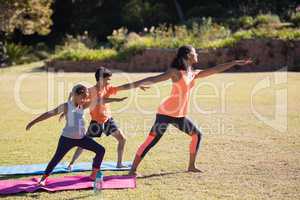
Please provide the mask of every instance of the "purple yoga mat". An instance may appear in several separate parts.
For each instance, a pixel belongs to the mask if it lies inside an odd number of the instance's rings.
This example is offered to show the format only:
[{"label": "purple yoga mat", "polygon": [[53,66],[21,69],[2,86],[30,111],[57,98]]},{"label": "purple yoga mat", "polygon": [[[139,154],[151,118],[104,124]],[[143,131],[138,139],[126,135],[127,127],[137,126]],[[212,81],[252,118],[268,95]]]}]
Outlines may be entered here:
[{"label": "purple yoga mat", "polygon": [[[4,180],[0,181],[0,194],[5,195],[9,194],[13,194],[21,192],[33,192],[39,189],[43,189],[51,192],[65,190],[72,190],[92,188],[93,184],[93,180],[90,180],[88,176],[79,175],[77,176],[69,176],[53,178],[48,177],[46,186],[41,186],[37,185],[39,178],[35,178],[23,180]],[[102,189],[115,189],[136,188],[136,180],[134,176],[105,176]]]}]

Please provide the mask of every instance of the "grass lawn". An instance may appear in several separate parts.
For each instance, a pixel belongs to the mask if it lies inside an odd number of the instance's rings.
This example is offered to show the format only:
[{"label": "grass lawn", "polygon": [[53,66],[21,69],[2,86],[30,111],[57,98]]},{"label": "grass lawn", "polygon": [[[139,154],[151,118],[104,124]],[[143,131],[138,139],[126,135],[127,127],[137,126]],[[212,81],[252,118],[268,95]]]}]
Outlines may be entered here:
[{"label": "grass lawn", "polygon": [[[147,155],[140,166],[139,171],[144,177],[137,179],[137,188],[128,190],[104,190],[104,199],[196,199],[300,199],[300,94],[300,73],[283,72],[279,74],[281,81],[287,76],[287,82],[275,85],[275,73],[230,73],[218,74],[198,81],[192,97],[189,117],[203,129],[204,137],[197,162],[198,167],[206,172],[201,174],[187,172],[189,137],[177,130],[170,127],[161,140]],[[25,132],[25,124],[39,113],[57,105],[67,98],[68,93],[73,84],[81,82],[87,85],[94,84],[94,73],[47,73],[38,69],[43,63],[35,63],[30,65],[0,69],[0,109],[2,113],[0,117],[0,165],[47,163],[55,151],[59,136],[64,123],[58,121],[58,116],[40,123],[33,127],[30,132]],[[158,105],[170,93],[170,82],[166,82],[157,85],[145,92],[138,90],[119,92],[118,97],[126,96],[130,98],[124,102],[112,104],[113,116],[127,137],[126,151],[124,160],[132,160],[138,147],[144,140],[152,125]],[[94,199],[93,190],[81,190],[51,193],[40,192],[0,197],[4,199]],[[111,137],[104,137],[96,140],[106,147],[105,160],[116,160],[116,141]],[[128,80],[137,80],[154,74],[122,73],[115,73],[112,78],[111,83],[115,85],[124,83]],[[275,109],[278,99],[283,96],[282,106],[287,103],[287,116],[282,112],[277,113],[280,119],[269,126],[264,122],[272,120],[276,114]],[[271,87],[259,90],[255,95],[251,106],[251,94],[262,81],[270,78]],[[85,151],[78,161],[90,161],[94,154]],[[69,161],[74,150],[71,150],[63,160]],[[105,175],[122,174],[127,172],[105,172]],[[276,98],[275,91],[283,91]],[[258,114],[269,120],[258,119]],[[287,126],[279,126],[283,124],[287,118]],[[86,122],[90,117],[86,111]],[[284,97],[284,92],[287,92],[287,98]],[[26,178],[18,176],[12,178]]]}]

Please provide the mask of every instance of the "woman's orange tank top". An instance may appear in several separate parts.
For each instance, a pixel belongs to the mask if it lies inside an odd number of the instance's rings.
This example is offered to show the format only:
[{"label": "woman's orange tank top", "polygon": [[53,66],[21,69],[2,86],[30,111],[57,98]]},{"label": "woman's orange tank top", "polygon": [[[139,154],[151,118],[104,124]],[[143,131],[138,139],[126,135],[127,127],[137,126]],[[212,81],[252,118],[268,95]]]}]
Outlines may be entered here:
[{"label": "woman's orange tank top", "polygon": [[164,100],[160,105],[157,112],[158,114],[167,115],[173,117],[185,117],[187,114],[189,107],[189,103],[190,95],[191,91],[195,84],[195,73],[193,72],[189,72],[181,70],[180,73],[180,78],[177,82],[173,82],[172,86],[171,95]]}]

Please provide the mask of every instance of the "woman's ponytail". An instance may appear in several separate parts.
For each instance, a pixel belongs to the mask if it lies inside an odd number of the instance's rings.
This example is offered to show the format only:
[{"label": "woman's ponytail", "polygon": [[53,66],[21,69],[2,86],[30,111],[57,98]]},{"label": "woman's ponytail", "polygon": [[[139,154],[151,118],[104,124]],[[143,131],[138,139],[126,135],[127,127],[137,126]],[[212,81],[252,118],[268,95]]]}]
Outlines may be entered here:
[{"label": "woman's ponytail", "polygon": [[180,70],[187,70],[188,66],[188,61],[187,63],[188,58],[188,54],[192,51],[193,47],[190,45],[185,45],[183,46],[182,46],[178,49],[176,57],[173,60],[170,67],[173,68]]}]

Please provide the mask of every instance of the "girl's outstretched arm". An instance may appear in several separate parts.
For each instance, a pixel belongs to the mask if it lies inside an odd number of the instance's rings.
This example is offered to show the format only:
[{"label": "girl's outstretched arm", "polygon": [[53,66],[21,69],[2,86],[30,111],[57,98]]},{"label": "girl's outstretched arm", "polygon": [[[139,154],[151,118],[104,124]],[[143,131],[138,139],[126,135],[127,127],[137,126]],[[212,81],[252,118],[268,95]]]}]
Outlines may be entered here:
[{"label": "girl's outstretched arm", "polygon": [[67,109],[67,103],[66,103],[59,105],[59,106],[52,110],[46,112],[42,114],[27,124],[26,129],[27,131],[30,130],[31,127],[35,124],[39,122],[47,119],[51,117],[61,113],[63,112],[65,113]]},{"label": "girl's outstretched arm", "polygon": [[237,60],[230,62],[218,65],[214,67],[204,70],[200,71],[197,73],[195,78],[201,78],[212,75],[216,73],[222,72],[232,67],[237,65],[241,66],[253,63],[251,59],[247,59],[245,60]]},{"label": "girl's outstretched arm", "polygon": [[149,85],[164,81],[169,79],[173,76],[175,75],[176,71],[173,69],[169,69],[169,70],[163,73],[158,75],[145,78],[141,80],[135,82],[122,85],[117,87],[118,90],[126,90],[135,88],[139,87],[144,90],[148,88],[146,85]]}]

